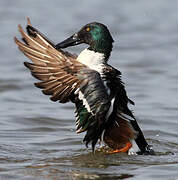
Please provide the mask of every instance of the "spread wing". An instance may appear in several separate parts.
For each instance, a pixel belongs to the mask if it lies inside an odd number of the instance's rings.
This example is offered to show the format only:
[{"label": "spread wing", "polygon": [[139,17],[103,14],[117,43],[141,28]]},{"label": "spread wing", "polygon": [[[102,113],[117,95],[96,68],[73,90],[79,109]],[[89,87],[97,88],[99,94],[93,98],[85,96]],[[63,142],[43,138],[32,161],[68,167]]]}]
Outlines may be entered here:
[{"label": "spread wing", "polygon": [[110,106],[109,98],[107,93],[104,89],[105,87],[102,81],[99,73],[89,68],[76,60],[76,56],[64,51],[55,49],[55,45],[41,33],[31,25],[29,18],[27,28],[27,34],[20,25],[18,26],[22,37],[22,42],[15,37],[14,39],[20,50],[30,59],[31,59],[32,63],[26,62],[24,63],[26,67],[30,69],[32,75],[40,81],[40,82],[35,83],[35,86],[42,89],[42,92],[47,95],[50,95],[52,101],[58,101],[64,103],[70,101],[71,95],[79,94],[79,98],[87,110],[92,116],[95,122],[97,122],[98,127],[102,126],[105,120],[105,116]]}]

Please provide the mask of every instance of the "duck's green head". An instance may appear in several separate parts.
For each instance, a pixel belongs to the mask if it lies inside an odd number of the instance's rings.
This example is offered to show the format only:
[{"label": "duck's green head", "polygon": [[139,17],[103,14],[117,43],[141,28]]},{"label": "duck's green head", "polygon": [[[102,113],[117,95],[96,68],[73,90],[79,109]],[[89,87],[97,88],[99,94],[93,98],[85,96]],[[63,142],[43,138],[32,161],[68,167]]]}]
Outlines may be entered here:
[{"label": "duck's green head", "polygon": [[114,42],[112,37],[107,27],[104,25],[100,23],[96,22],[91,22],[93,23],[90,23],[81,28],[81,30],[77,33],[73,34],[73,35],[62,42],[56,45],[56,49],[65,48],[70,46],[74,46],[83,43],[85,43],[89,45],[89,48],[87,48],[96,52],[103,53],[107,59],[109,57],[110,53],[112,50],[112,43]]}]

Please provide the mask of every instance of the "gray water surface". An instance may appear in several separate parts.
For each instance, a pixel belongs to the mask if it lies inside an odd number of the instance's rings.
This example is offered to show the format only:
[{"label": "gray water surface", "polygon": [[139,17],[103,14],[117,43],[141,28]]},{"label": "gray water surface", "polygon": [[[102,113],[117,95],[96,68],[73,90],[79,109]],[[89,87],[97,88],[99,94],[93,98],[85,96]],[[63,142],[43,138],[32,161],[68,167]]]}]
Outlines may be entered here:
[{"label": "gray water surface", "polygon": [[[0,179],[5,180],[71,180],[81,180],[85,179],[108,180],[124,179],[135,180],[148,180],[152,179],[161,180],[178,180],[178,85],[177,81],[178,77],[178,0],[169,0],[137,0],[133,1],[125,0],[115,0],[111,1],[105,0],[76,1],[68,0],[54,1],[40,0],[36,1],[0,0],[0,103]],[[79,135],[75,133],[75,127],[74,108],[72,104],[61,104],[51,102],[48,97],[43,95],[33,84],[36,80],[32,78],[28,70],[23,66],[23,62],[28,60],[17,48],[13,40],[14,36],[20,37],[16,27],[19,24],[25,25],[27,15],[31,18],[32,24],[40,30],[56,43],[63,40],[78,30],[84,25],[90,22],[95,21],[101,22],[107,25],[111,32],[115,41],[112,55],[110,59],[110,63],[121,71],[129,97],[136,102],[135,107],[131,107],[134,111],[140,125],[148,141],[154,148],[156,152],[156,156],[129,156],[125,154],[118,154],[108,155],[98,151],[94,156],[89,148],[88,151],[82,141],[84,134]],[[80,46],[69,48],[69,52],[78,53],[87,46],[81,45]]]}]

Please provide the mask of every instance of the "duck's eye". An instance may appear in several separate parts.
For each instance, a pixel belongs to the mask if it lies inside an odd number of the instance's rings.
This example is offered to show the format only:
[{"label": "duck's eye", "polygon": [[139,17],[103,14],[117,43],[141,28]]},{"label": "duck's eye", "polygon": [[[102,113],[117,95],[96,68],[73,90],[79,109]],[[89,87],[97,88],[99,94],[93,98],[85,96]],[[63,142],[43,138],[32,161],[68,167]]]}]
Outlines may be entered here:
[{"label": "duck's eye", "polygon": [[87,27],[86,30],[88,32],[91,30],[90,27]]}]

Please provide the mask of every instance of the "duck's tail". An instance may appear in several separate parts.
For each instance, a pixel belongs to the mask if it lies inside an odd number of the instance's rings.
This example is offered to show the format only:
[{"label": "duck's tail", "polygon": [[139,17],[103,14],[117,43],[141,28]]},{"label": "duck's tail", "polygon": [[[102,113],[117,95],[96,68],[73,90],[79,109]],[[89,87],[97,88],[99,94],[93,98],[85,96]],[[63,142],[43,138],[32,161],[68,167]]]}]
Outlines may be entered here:
[{"label": "duck's tail", "polygon": [[155,154],[153,149],[148,144],[136,120],[133,120],[135,119],[129,121],[121,117],[120,117],[116,119],[116,120],[109,123],[108,127],[105,129],[103,137],[104,142],[111,148],[113,149],[113,152],[128,152],[129,155],[136,154],[148,154],[153,155]]},{"label": "duck's tail", "polygon": [[147,142],[143,134],[143,133],[140,128],[136,120],[136,119],[132,121],[130,121],[130,122],[132,126],[138,133],[134,141],[132,143],[134,148],[134,145],[138,146],[138,147],[140,151],[138,152],[137,153],[137,154],[154,155],[155,153],[153,149]]}]

